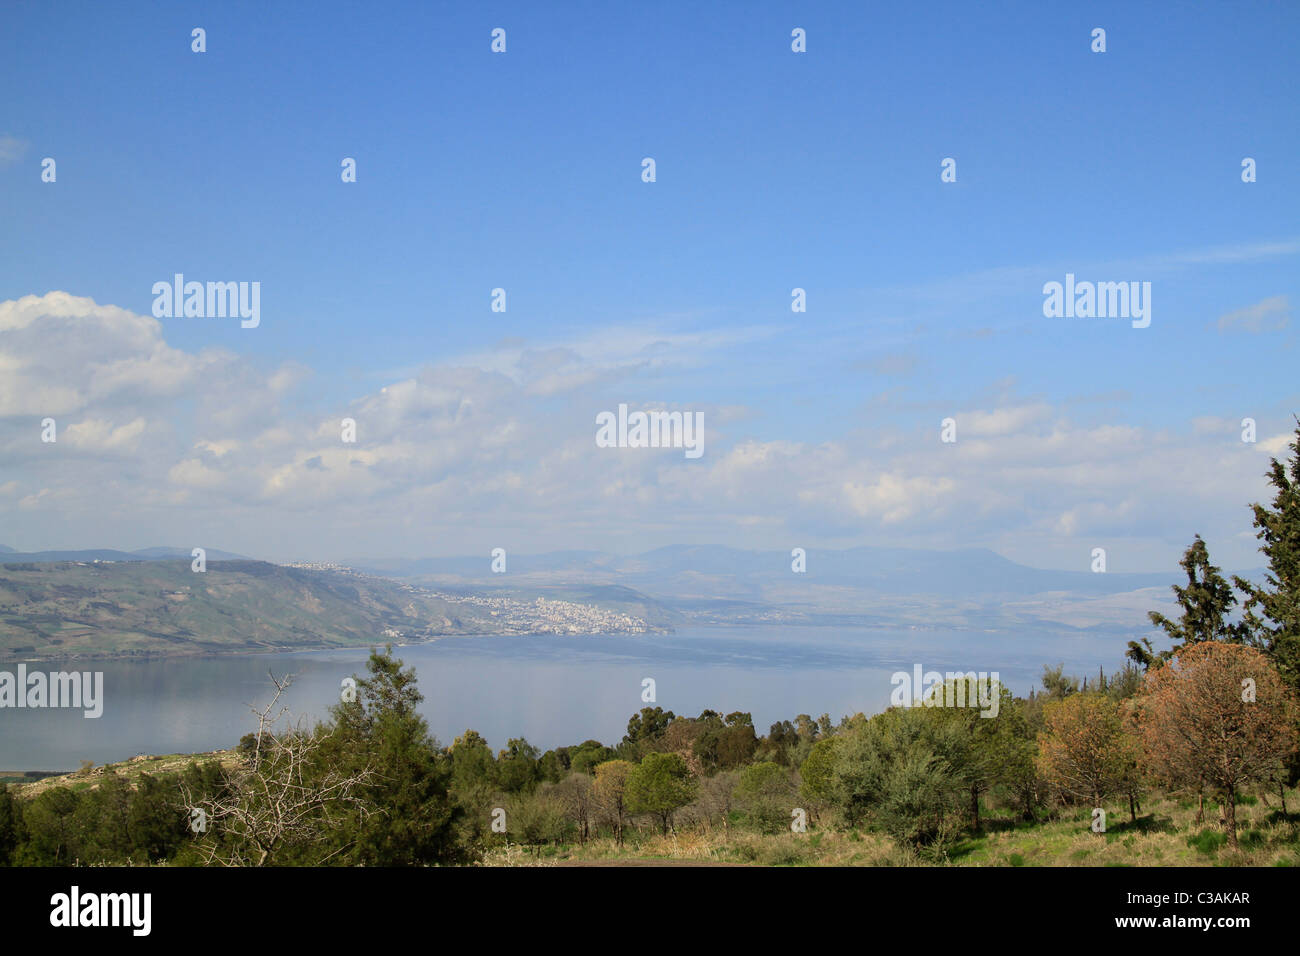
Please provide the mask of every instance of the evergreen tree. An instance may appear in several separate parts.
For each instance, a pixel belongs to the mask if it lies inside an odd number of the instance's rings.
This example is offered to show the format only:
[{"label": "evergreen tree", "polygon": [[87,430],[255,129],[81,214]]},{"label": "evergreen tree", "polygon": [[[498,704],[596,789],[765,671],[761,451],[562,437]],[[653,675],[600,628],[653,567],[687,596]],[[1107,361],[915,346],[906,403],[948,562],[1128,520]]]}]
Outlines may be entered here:
[{"label": "evergreen tree", "polygon": [[672,711],[666,711],[661,707],[646,707],[629,719],[627,731],[617,750],[625,757],[637,757],[655,748],[676,716]]},{"label": "evergreen tree", "polygon": [[614,751],[595,740],[588,740],[570,750],[570,769],[576,773],[593,774],[595,767],[599,764],[614,758]]},{"label": "evergreen tree", "polygon": [[1054,667],[1044,665],[1044,671],[1041,683],[1045,691],[1046,697],[1051,700],[1060,700],[1079,691],[1079,679],[1064,674],[1064,664],[1062,663]]},{"label": "evergreen tree", "polygon": [[498,779],[501,787],[508,793],[514,793],[531,791],[539,778],[538,770],[539,750],[522,738],[512,738],[507,741],[507,748],[500,751],[497,756]]},{"label": "evergreen tree", "polygon": [[18,804],[6,784],[0,782],[0,866],[8,866],[12,864],[14,854],[21,840],[21,818]]},{"label": "evergreen tree", "polygon": [[457,802],[475,818],[486,811],[487,803],[496,789],[498,772],[494,756],[485,739],[474,730],[468,730],[455,739],[448,752],[452,762],[452,790]]},{"label": "evergreen tree", "polygon": [[142,772],[129,799],[126,814],[135,861],[143,863],[157,862],[168,859],[188,836],[187,819],[176,778],[172,775],[157,776]]},{"label": "evergreen tree", "polygon": [[56,787],[44,791],[23,805],[22,814],[26,839],[19,849],[16,864],[26,866],[66,866],[74,864],[80,857],[80,841],[76,826],[75,816],[80,802],[78,793],[66,787]]},{"label": "evergreen tree", "polygon": [[442,752],[417,708],[423,697],[417,688],[414,668],[405,668],[387,646],[382,654],[373,650],[367,663],[368,677],[357,680],[357,699],[334,705],[334,726],[319,754],[321,761],[331,763],[346,772],[371,767],[376,777],[364,787],[366,799],[376,812],[365,817],[353,816],[350,824],[335,835],[341,862],[383,866],[416,865],[460,861],[467,855],[455,832],[461,813],[448,794],[453,772],[452,758]]},{"label": "evergreen tree", "polygon": [[1188,547],[1180,563],[1187,576],[1187,587],[1172,585],[1181,613],[1177,621],[1172,620],[1157,612],[1147,612],[1151,622],[1163,629],[1173,642],[1172,649],[1154,656],[1162,663],[1183,647],[1209,641],[1224,641],[1230,643],[1243,643],[1247,637],[1244,625],[1230,622],[1228,618],[1238,601],[1231,587],[1221,574],[1219,568],[1211,564],[1205,542],[1196,534],[1193,544]]},{"label": "evergreen tree", "polygon": [[[87,792],[77,810],[79,831],[83,834],[83,863],[123,863],[131,858],[132,844],[129,822],[132,791],[127,781],[114,772],[106,771],[95,789]],[[174,812],[181,812],[178,806]]]},{"label": "evergreen tree", "polygon": [[1269,559],[1265,585],[1259,586],[1240,577],[1233,578],[1236,586],[1246,594],[1244,622],[1253,644],[1269,655],[1283,680],[1295,691],[1300,691],[1300,420],[1295,435],[1289,446],[1294,456],[1287,466],[1275,458],[1266,477],[1275,490],[1272,507],[1252,503],[1253,523],[1261,543],[1260,551]]}]

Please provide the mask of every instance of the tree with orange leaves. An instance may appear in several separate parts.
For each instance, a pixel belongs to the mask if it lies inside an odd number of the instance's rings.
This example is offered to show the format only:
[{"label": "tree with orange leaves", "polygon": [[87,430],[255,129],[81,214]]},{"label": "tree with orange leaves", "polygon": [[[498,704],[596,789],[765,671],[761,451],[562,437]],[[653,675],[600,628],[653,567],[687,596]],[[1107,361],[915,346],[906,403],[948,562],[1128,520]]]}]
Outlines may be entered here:
[{"label": "tree with orange leaves", "polygon": [[1044,710],[1044,728],[1038,739],[1038,766],[1043,777],[1059,791],[1075,798],[1091,801],[1094,808],[1099,808],[1107,795],[1129,789],[1131,770],[1134,760],[1134,747],[1122,712],[1117,702],[1100,693],[1075,693],[1063,699],[1049,703]]},{"label": "tree with orange leaves", "polygon": [[1171,662],[1148,671],[1138,703],[1138,721],[1148,766],[1168,781],[1205,786],[1222,795],[1226,811],[1224,823],[1231,846],[1237,847],[1236,806],[1238,789],[1250,783],[1268,781],[1297,746],[1296,703],[1268,656],[1253,647],[1216,641],[1183,645]]}]

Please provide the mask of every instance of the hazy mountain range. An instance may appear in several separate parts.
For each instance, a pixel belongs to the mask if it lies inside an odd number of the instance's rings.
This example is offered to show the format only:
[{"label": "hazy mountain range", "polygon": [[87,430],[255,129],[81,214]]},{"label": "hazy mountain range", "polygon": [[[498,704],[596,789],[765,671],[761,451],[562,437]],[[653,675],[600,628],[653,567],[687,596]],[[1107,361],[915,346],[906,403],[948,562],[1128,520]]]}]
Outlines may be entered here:
[{"label": "hazy mountain range", "polygon": [[508,555],[506,574],[492,573],[489,556],[355,562],[355,566],[379,574],[444,588],[534,587],[564,583],[618,583],[646,594],[697,623],[781,622],[859,626],[1034,630],[1095,630],[1128,635],[1150,632],[1147,610],[1168,610],[1172,601],[1169,585],[1183,580],[1177,567],[1169,573],[1101,573],[1036,569],[1011,561],[987,549],[940,551],[865,547],[843,550],[807,550],[805,573],[794,573],[790,551],[742,551],[723,546],[671,546],[631,556],[589,551],[565,551],[534,555]]},{"label": "hazy mountain range", "polygon": [[[931,593],[962,597],[977,595],[1024,595],[1065,589],[1083,594],[1107,594],[1169,585],[1175,575],[1160,573],[1119,574],[1034,569],[1011,561],[988,549],[941,551],[865,547],[834,551],[807,550],[805,573],[792,572],[792,555],[782,551],[744,551],[721,546],[673,546],[629,556],[596,551],[559,551],[536,555],[508,555],[507,575],[528,578],[561,576],[570,580],[615,578],[631,586],[659,592],[688,590],[712,594],[716,592],[756,599],[770,587],[785,583],[797,589],[806,586],[867,588],[898,593]],[[390,576],[486,583],[505,577],[492,572],[489,556],[355,561],[350,566]]]},{"label": "hazy mountain range", "polygon": [[[77,561],[147,561],[190,558],[192,549],[171,547],[152,547],[129,552],[109,549],[63,550],[32,552],[20,552],[8,546],[0,545],[0,564],[10,564],[28,562],[35,563]],[[246,559],[243,555],[216,550],[206,550],[206,557],[210,560],[229,560]]]},{"label": "hazy mountain range", "polygon": [[632,556],[585,550],[507,556],[505,573],[493,572],[491,556],[356,561],[347,566],[305,563],[278,566],[210,548],[206,574],[191,572],[189,548],[155,547],[131,551],[111,550],[19,552],[0,545],[0,657],[196,653],[316,646],[356,646],[389,639],[400,642],[455,635],[657,633],[692,624],[775,624],[997,631],[1015,635],[1079,630],[1117,639],[1153,632],[1146,612],[1171,609],[1171,586],[1182,572],[1129,574],[1034,569],[987,550],[933,551],[867,547],[806,553],[806,572],[794,572],[789,551],[743,551],[721,546],[671,546]]}]

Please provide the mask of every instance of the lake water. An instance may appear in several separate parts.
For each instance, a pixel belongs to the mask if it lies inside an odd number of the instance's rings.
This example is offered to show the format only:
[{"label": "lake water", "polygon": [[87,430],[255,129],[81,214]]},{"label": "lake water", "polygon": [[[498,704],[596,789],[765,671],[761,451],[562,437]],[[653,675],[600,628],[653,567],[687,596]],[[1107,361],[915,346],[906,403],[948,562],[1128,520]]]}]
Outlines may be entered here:
[{"label": "lake water", "polygon": [[[778,627],[688,628],[671,635],[625,636],[448,638],[394,649],[395,654],[416,668],[424,702],[421,708],[438,740],[445,745],[471,727],[498,749],[511,737],[523,736],[543,750],[594,738],[611,745],[623,737],[629,717],[642,707],[642,679],[655,680],[656,705],[690,717],[705,709],[751,712],[760,735],[776,720],[828,713],[835,719],[854,712],[875,713],[887,707],[893,673],[921,664],[925,670],[995,671],[1018,696],[1037,686],[1044,665],[1066,662],[1068,673],[1094,676],[1100,664],[1109,672],[1122,662],[1124,642],[1112,636],[1071,633],[1026,636],[992,632]],[[324,716],[338,698],[342,678],[364,674],[367,649],[127,662],[89,662],[78,669],[104,672],[104,715],[89,720],[79,711],[0,708],[0,770],[72,770],[83,760],[117,762],[136,755],[207,751],[229,747],[257,726],[247,704],[265,705],[273,691],[266,671],[296,676],[285,700],[294,715],[312,719]],[[65,665],[31,665],[29,671],[63,669]]]}]

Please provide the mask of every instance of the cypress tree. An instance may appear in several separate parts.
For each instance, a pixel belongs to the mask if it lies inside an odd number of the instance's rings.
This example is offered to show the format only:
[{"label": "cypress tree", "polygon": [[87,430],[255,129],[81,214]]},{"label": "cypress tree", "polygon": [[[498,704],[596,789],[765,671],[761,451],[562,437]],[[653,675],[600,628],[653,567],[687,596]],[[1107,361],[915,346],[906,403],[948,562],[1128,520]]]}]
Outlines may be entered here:
[{"label": "cypress tree", "polygon": [[[1223,641],[1231,643],[1244,643],[1248,634],[1243,624],[1230,622],[1228,618],[1237,603],[1237,598],[1217,567],[1210,563],[1208,549],[1198,533],[1180,563],[1188,578],[1187,587],[1171,586],[1182,613],[1177,620],[1172,620],[1157,612],[1147,613],[1152,623],[1162,628],[1173,641],[1173,649],[1154,656],[1159,661],[1167,660],[1181,647],[1209,641]],[[1129,657],[1133,656],[1134,645],[1131,641]]]}]

